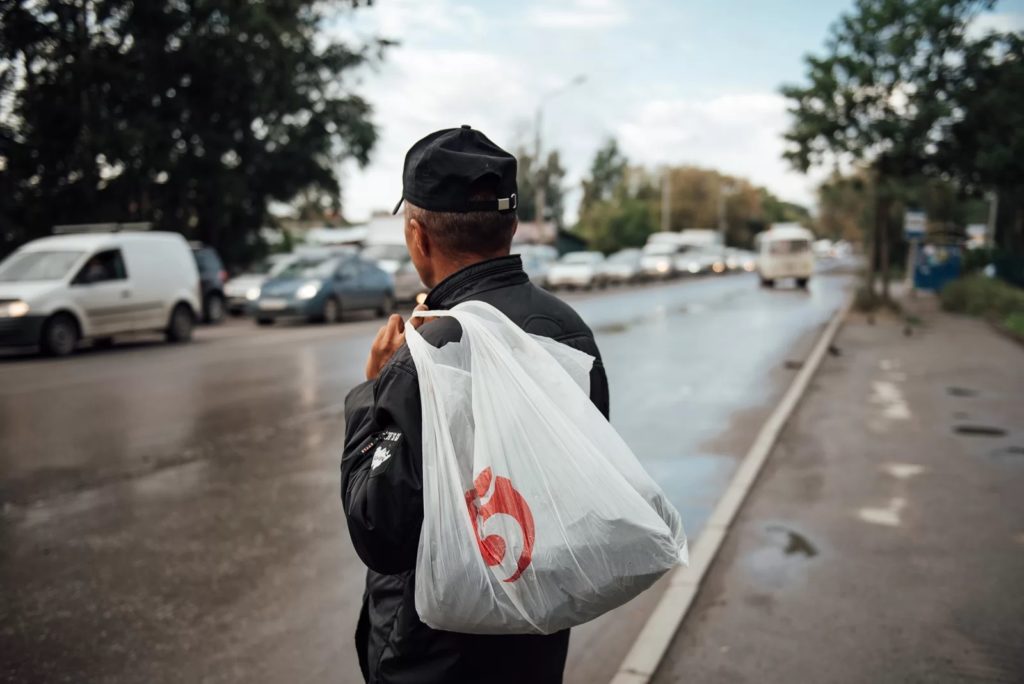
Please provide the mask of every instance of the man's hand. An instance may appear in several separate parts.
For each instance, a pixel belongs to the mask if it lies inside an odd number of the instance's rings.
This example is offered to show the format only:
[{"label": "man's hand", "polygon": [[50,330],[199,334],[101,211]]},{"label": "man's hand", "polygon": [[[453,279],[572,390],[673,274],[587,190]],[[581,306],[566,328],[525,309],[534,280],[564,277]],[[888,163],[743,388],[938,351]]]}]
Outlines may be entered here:
[{"label": "man's hand", "polygon": [[[374,380],[395,353],[405,343],[405,333],[404,322],[401,316],[397,314],[392,314],[385,325],[380,328],[372,344],[366,367],[366,380]],[[426,321],[422,318],[412,318],[410,323],[416,329]],[[416,306],[415,311],[427,310],[425,305],[421,304]]]}]

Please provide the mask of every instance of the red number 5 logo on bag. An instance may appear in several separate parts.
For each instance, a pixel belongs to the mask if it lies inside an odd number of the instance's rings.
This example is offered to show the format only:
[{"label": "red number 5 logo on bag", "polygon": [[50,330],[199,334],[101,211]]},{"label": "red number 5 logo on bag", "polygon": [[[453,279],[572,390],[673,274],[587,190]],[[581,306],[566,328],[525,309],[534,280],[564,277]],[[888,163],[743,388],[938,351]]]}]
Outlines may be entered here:
[{"label": "red number 5 logo on bag", "polygon": [[[489,567],[500,564],[504,558],[506,550],[506,541],[498,535],[490,535],[480,538],[480,528],[487,519],[494,515],[503,514],[510,516],[518,523],[522,531],[523,547],[518,559],[515,572],[503,581],[512,583],[519,578],[531,562],[535,536],[535,528],[532,513],[524,498],[513,486],[508,478],[500,476],[494,477],[489,467],[481,472],[474,481],[474,488],[467,491],[465,497],[476,540],[483,558]],[[483,500],[491,486],[493,477],[493,492],[487,500]]]}]

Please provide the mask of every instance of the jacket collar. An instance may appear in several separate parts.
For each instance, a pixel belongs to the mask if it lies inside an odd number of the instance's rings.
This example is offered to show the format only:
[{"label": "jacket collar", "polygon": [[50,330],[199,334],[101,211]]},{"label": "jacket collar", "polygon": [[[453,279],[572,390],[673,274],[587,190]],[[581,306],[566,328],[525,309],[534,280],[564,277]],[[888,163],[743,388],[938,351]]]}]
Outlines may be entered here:
[{"label": "jacket collar", "polygon": [[489,259],[469,265],[450,275],[430,291],[425,303],[428,309],[448,309],[463,301],[471,299],[483,292],[512,285],[526,283],[529,279],[522,266],[521,258],[518,254]]}]

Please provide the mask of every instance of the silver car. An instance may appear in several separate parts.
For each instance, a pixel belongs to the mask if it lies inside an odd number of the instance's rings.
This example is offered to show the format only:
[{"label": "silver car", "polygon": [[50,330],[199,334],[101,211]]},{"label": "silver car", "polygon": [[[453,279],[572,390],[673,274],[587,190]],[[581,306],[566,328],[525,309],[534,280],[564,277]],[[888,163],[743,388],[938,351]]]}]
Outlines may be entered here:
[{"label": "silver car", "polygon": [[604,264],[603,271],[606,281],[610,284],[624,284],[636,282],[641,279],[642,275],[641,267],[642,251],[636,248],[628,248],[619,251],[608,257]]},{"label": "silver car", "polygon": [[547,286],[551,289],[556,289],[560,287],[590,289],[596,286],[603,286],[607,281],[603,271],[604,257],[602,253],[594,251],[566,253],[560,260],[550,267],[547,277]]}]

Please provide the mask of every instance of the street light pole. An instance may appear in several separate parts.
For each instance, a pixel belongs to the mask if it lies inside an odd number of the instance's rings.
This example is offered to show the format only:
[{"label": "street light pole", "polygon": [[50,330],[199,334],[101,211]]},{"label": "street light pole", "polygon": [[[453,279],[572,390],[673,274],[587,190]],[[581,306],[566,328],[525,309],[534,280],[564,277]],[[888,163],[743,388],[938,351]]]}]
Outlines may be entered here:
[{"label": "street light pole", "polygon": [[539,229],[543,225],[546,206],[546,184],[547,180],[542,169],[542,161],[541,157],[542,151],[541,141],[542,135],[543,107],[547,102],[575,86],[584,83],[587,76],[580,74],[566,84],[544,94],[539,100],[535,115],[534,161],[536,167],[535,181],[536,203],[536,221]]},{"label": "street light pole", "polygon": [[671,176],[671,167],[666,164],[663,169],[662,175],[661,232],[666,232],[670,231],[670,208]]}]

